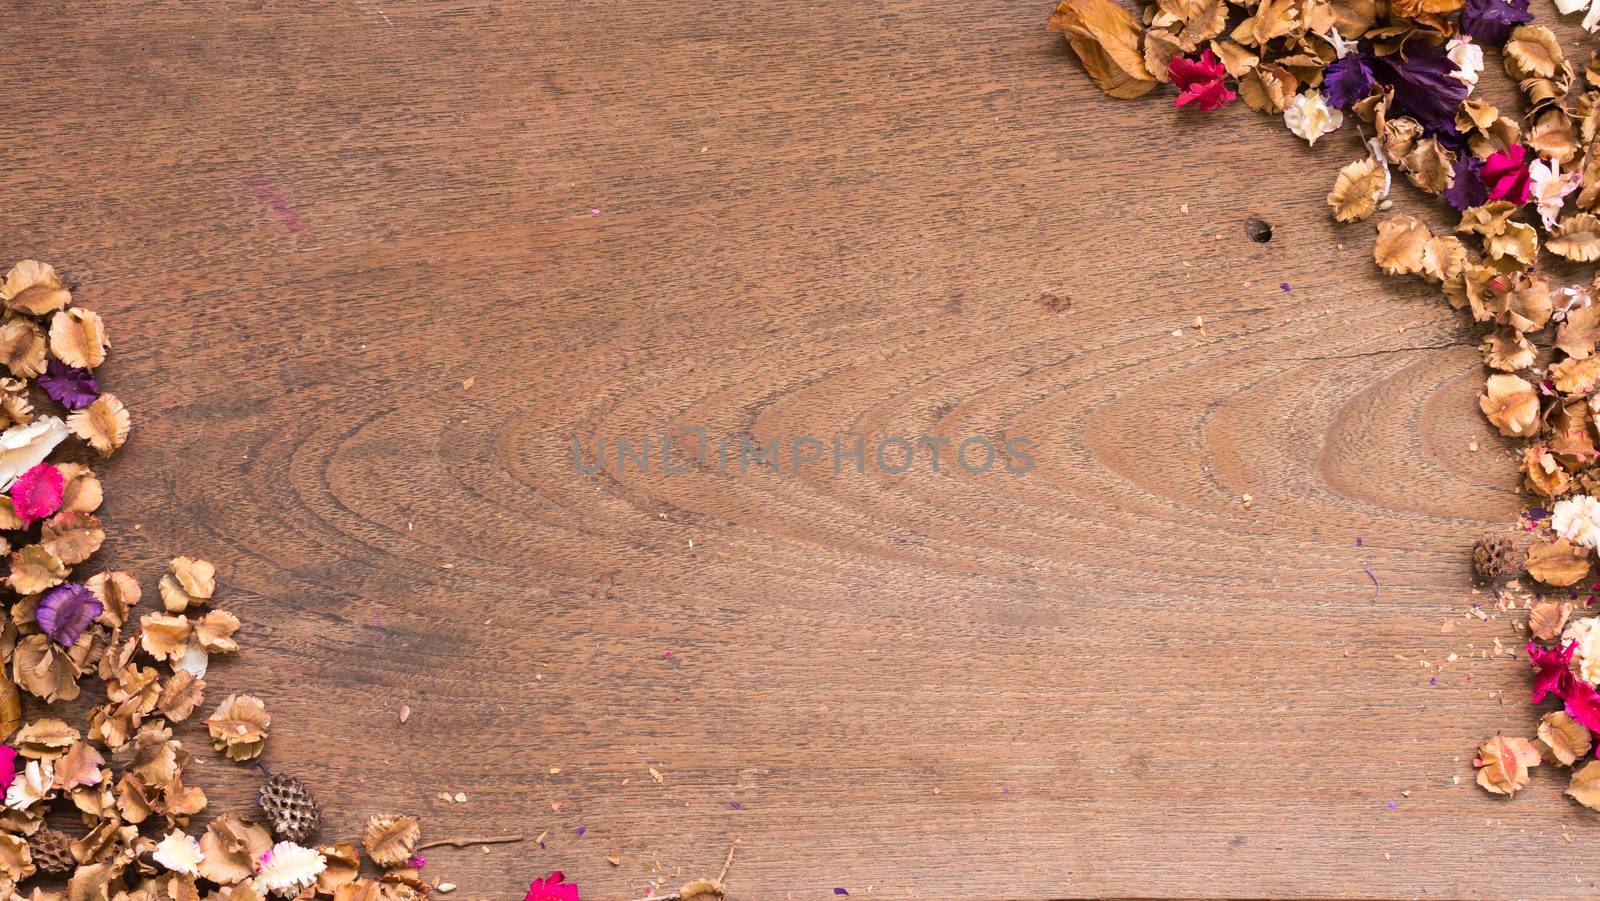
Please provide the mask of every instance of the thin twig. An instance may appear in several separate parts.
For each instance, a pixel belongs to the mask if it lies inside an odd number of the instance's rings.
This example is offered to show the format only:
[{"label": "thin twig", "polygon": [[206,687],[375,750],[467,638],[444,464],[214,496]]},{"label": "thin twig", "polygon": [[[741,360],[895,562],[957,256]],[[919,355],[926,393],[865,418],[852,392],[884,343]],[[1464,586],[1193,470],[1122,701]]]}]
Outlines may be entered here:
[{"label": "thin twig", "polygon": [[415,850],[423,850],[443,846],[463,847],[475,845],[484,845],[518,843],[525,841],[527,837],[518,835],[508,835],[477,838],[460,838],[440,839],[417,845]]},{"label": "thin twig", "polygon": [[[735,838],[730,848],[721,871],[716,881],[719,886],[724,885],[726,877],[731,867],[736,849],[739,844],[739,840]],[[635,901],[680,901],[681,895],[679,891],[674,891],[663,895],[648,895]]]},{"label": "thin twig", "polygon": [[1375,593],[1373,600],[1374,604],[1381,599],[1381,588],[1378,577],[1374,572],[1364,561],[1361,565],[1369,576],[1374,585]]}]

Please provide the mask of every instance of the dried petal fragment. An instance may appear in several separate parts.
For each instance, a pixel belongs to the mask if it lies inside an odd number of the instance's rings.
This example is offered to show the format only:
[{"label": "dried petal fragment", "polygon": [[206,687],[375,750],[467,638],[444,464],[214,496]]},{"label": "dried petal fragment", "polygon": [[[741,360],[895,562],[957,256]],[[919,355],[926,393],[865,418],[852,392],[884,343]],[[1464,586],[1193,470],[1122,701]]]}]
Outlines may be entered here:
[{"label": "dried petal fragment", "polygon": [[1539,403],[1537,392],[1529,382],[1515,375],[1497,374],[1488,377],[1485,393],[1480,396],[1480,407],[1485,415],[1505,436],[1530,436],[1537,430]]},{"label": "dried petal fragment", "polygon": [[240,626],[240,622],[234,614],[220,610],[212,610],[195,622],[193,629],[194,638],[207,653],[228,653],[238,650],[238,644],[233,640],[232,636]]},{"label": "dried petal fragment", "polygon": [[32,378],[45,371],[48,345],[44,330],[35,322],[22,317],[13,317],[0,324],[0,361],[18,378]]},{"label": "dried petal fragment", "polygon": [[41,630],[60,646],[70,647],[76,643],[85,630],[104,611],[104,605],[96,594],[86,587],[74,584],[66,584],[53,589],[41,598],[35,612],[36,621]]},{"label": "dried petal fragment", "polygon": [[206,683],[186,670],[176,670],[162,688],[155,708],[171,722],[180,722],[186,720],[203,700]]},{"label": "dried petal fragment", "polygon": [[159,864],[175,872],[191,876],[199,875],[199,868],[204,857],[199,844],[193,837],[174,829],[156,847],[152,857]]},{"label": "dried petal fragment", "polygon": [[365,849],[374,862],[383,867],[393,867],[401,865],[411,858],[415,852],[415,846],[421,834],[420,825],[414,816],[375,815],[369,819],[364,831],[363,840]]},{"label": "dried petal fragment", "polygon": [[168,574],[161,579],[159,586],[164,605],[169,612],[180,614],[192,606],[199,606],[212,597],[215,590],[215,568],[208,561],[181,556],[171,561]]},{"label": "dried petal fragment", "polygon": [[88,406],[69,415],[67,425],[74,433],[87,442],[102,456],[108,456],[125,443],[130,429],[130,417],[124,405],[110,392],[103,394]]},{"label": "dried petal fragment", "polygon": [[1544,715],[1538,727],[1537,736],[1544,750],[1549,752],[1550,757],[1563,765],[1570,766],[1587,754],[1593,745],[1593,739],[1591,731],[1563,711],[1553,711]]},{"label": "dried petal fragment", "polygon": [[138,604],[142,596],[142,592],[136,580],[131,574],[119,571],[106,571],[92,577],[84,584],[100,598],[104,606],[102,620],[113,626],[119,626],[127,620],[130,609]]},{"label": "dried petal fragment", "polygon": [[1556,255],[1579,262],[1589,262],[1600,258],[1600,219],[1589,213],[1578,213],[1561,218],[1558,226],[1546,242],[1546,248]]},{"label": "dried petal fragment", "polygon": [[69,565],[80,563],[92,556],[103,545],[105,533],[97,516],[88,513],[62,512],[46,520],[41,530],[41,546]]},{"label": "dried petal fragment", "polygon": [[45,372],[37,377],[37,382],[53,400],[70,410],[79,409],[92,403],[100,394],[97,380],[92,370],[73,367],[59,360],[48,360]]},{"label": "dried petal fragment", "polygon": [[257,876],[254,883],[257,890],[293,897],[314,884],[318,875],[325,869],[326,863],[322,856],[315,850],[285,841],[276,844],[260,858]]},{"label": "dried petal fragment", "polygon": [[226,698],[206,722],[216,748],[235,761],[249,760],[260,754],[268,733],[270,718],[263,703],[255,697],[237,693]]},{"label": "dried petal fragment", "polygon": [[212,822],[199,842],[203,857],[199,867],[200,876],[222,886],[242,882],[254,874],[257,861],[273,847],[271,837],[263,827],[242,821],[235,815],[225,814]]},{"label": "dried petal fragment", "polygon": [[190,621],[185,617],[160,614],[148,614],[141,617],[141,645],[146,652],[159,659],[174,661],[182,657],[187,650],[192,627]]},{"label": "dried petal fragment", "polygon": [[61,584],[66,579],[67,569],[61,560],[40,545],[30,545],[11,554],[11,570],[6,583],[19,594],[34,594]]}]

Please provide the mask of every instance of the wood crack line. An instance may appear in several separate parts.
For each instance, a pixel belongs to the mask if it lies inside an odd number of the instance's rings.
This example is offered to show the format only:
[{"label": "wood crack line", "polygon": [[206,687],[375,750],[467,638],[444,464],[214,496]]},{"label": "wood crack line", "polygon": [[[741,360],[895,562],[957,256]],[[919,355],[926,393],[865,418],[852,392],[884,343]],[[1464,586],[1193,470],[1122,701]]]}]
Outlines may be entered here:
[{"label": "wood crack line", "polygon": [[1410,346],[1349,354],[1337,355],[1327,355],[1285,358],[1289,361],[1307,361],[1355,359],[1415,351],[1447,349],[1461,347],[1478,347],[1477,342],[1461,342],[1457,341],[1438,344]]}]

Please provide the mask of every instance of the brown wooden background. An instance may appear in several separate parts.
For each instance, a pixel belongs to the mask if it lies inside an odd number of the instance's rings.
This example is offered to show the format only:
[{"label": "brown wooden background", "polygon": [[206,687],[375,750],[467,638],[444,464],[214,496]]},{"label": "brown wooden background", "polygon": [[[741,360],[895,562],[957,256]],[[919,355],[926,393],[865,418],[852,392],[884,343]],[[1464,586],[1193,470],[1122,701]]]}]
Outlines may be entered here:
[{"label": "brown wooden background", "polygon": [[[538,844],[430,851],[428,872],[461,886],[454,898],[519,898],[530,877],[559,867],[598,900],[640,896],[657,874],[714,874],[733,838],[742,842],[730,879],[737,899],[1078,897],[1083,896],[1576,896],[1592,894],[1598,827],[1548,772],[1511,804],[1471,787],[1472,747],[1497,729],[1530,729],[1523,662],[1467,658],[1511,630],[1508,621],[1468,622],[1467,545],[1518,510],[1511,460],[1474,411],[1481,379],[1472,332],[1422,283],[1380,278],[1370,260],[1371,223],[1335,226],[1321,199],[1357,145],[1350,128],[1313,150],[1239,104],[1211,116],[1173,111],[1169,93],[1125,103],[1101,98],[1044,22],[1048,2],[513,3],[352,0],[339,3],[12,3],[6,14],[0,248],[54,262],[113,329],[106,380],[135,412],[134,440],[108,467],[109,564],[137,567],[150,591],[166,557],[191,552],[218,563],[222,603],[246,619],[246,652],[214,668],[211,691],[257,690],[274,714],[267,762],[305,777],[329,803],[328,839],[351,835],[371,812],[417,812],[429,837],[547,833]],[[577,474],[569,437],[637,435],[700,423],[714,435],[1026,435],[1040,443],[1030,476],[832,473]],[[197,766],[218,810],[245,804],[253,776],[203,752]],[[1270,245],[1246,239],[1252,215],[1275,226]]]}]

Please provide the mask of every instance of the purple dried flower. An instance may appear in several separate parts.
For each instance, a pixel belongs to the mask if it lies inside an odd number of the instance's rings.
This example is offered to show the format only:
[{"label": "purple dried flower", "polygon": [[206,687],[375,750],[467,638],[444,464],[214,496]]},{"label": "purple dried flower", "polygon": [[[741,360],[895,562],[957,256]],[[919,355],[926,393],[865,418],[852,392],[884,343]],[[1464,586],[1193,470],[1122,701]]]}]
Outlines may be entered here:
[{"label": "purple dried flower", "polygon": [[46,371],[37,377],[38,383],[52,399],[69,409],[79,409],[87,406],[99,397],[100,393],[95,375],[91,370],[73,367],[53,358],[48,362]]},{"label": "purple dried flower", "polygon": [[1380,57],[1363,54],[1377,82],[1395,92],[1390,114],[1397,112],[1415,118],[1429,134],[1456,135],[1455,114],[1458,106],[1468,96],[1469,86],[1452,75],[1457,67],[1441,48],[1415,42],[1396,53]]},{"label": "purple dried flower", "polygon": [[1528,0],[1466,0],[1461,13],[1461,30],[1481,44],[1499,48],[1506,43],[1515,26],[1533,21],[1534,17],[1529,10]]},{"label": "purple dried flower", "polygon": [[1488,198],[1488,190],[1481,177],[1482,161],[1468,153],[1463,153],[1456,159],[1452,184],[1444,191],[1443,196],[1455,210],[1464,210],[1487,203]]},{"label": "purple dried flower", "polygon": [[1346,109],[1368,96],[1374,84],[1373,72],[1367,62],[1367,55],[1359,52],[1350,54],[1330,64],[1325,71],[1323,87],[1327,101],[1335,107]]},{"label": "purple dried flower", "polygon": [[82,585],[67,583],[52,589],[38,603],[35,615],[37,624],[53,641],[64,647],[72,647],[92,621],[104,611],[103,603],[95,593]]}]

